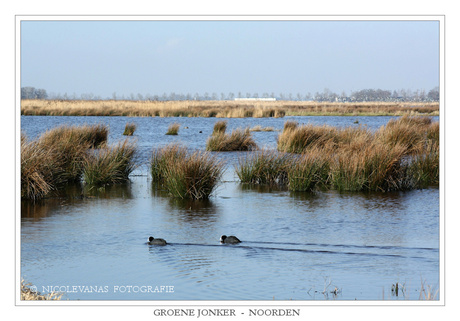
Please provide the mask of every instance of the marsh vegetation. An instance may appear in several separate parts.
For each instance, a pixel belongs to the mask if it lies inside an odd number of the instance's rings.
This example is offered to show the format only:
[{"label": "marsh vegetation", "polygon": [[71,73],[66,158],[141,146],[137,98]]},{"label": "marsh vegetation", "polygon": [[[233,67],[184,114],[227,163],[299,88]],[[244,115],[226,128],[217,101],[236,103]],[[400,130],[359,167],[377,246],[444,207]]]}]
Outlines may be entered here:
[{"label": "marsh vegetation", "polygon": [[354,115],[428,115],[432,116],[439,115],[439,102],[327,102],[305,101],[246,101],[242,100],[234,101],[195,101],[191,100],[179,101],[139,101],[117,100],[105,101],[77,100],[52,100],[26,99],[21,101],[21,115],[79,116],[128,116],[133,117],[137,116],[160,117],[203,117],[236,118],[253,117],[257,118],[268,117],[327,115],[349,116]]},{"label": "marsh vegetation", "polygon": [[136,124],[134,123],[127,123],[124,130],[123,135],[130,136],[132,136],[134,133],[136,129]]},{"label": "marsh vegetation", "polygon": [[214,126],[212,135],[208,139],[206,145],[206,150],[211,151],[248,151],[256,149],[257,145],[251,135],[249,128],[241,129],[242,128],[234,129],[230,134],[226,134],[227,122],[225,121],[217,121]]},{"label": "marsh vegetation", "polygon": [[[29,144],[42,174],[64,166],[48,166],[42,155],[56,153],[39,140],[45,132],[61,127],[72,128],[77,124],[103,121],[109,131],[105,143],[88,143],[83,150],[80,176],[67,174],[38,202],[21,201],[21,273],[40,289],[57,278],[80,285],[88,281],[88,267],[94,272],[92,278],[104,282],[139,284],[152,278],[152,269],[166,282],[185,290],[175,293],[174,299],[194,300],[198,291],[201,299],[278,299],[323,300],[325,296],[312,297],[306,292],[309,288],[322,290],[325,274],[340,281],[340,300],[382,299],[382,287],[391,301],[405,298],[389,295],[389,281],[403,280],[408,289],[419,289],[419,275],[427,277],[427,284],[439,285],[439,190],[434,182],[439,181],[439,172],[432,166],[439,157],[439,122],[415,117],[298,117],[262,119],[223,119],[201,118],[180,119],[115,117],[109,118],[75,117],[21,117],[22,144]],[[118,150],[124,141],[137,150],[131,162],[136,168],[123,183],[105,182],[88,191],[84,169],[94,168],[95,177],[112,167],[105,160],[110,151]],[[231,133],[235,128],[273,127],[275,132],[250,132],[258,148],[245,152],[205,152],[207,139],[213,135],[213,126],[219,121],[225,122],[216,132]],[[277,144],[287,130],[299,130],[303,127],[316,128],[323,136],[296,146],[297,152],[285,152]],[[67,293],[65,298],[71,300],[129,299],[152,300],[151,294]],[[406,178],[403,192],[393,190],[392,180],[383,180],[381,187],[373,191],[367,187],[380,181],[376,171]],[[164,237],[173,244],[160,251],[147,251],[142,244],[150,234]],[[225,232],[240,236],[245,247],[225,248],[219,246],[219,236]],[[179,136],[165,136],[168,126],[176,121],[185,129]],[[137,123],[136,138],[121,136],[126,123]],[[306,261],[328,267],[305,276]],[[436,298],[436,291],[426,286],[422,298]],[[117,273],[107,273],[107,263],[119,266]],[[220,265],[231,254],[237,265]],[[209,278],[209,271],[226,277]],[[159,294],[156,298],[170,300],[171,296]],[[222,164],[222,171],[213,169],[213,164]],[[285,137],[285,147],[295,146]],[[230,289],[226,293],[216,292],[216,288]],[[107,235],[117,235],[107,243]],[[260,273],[268,277],[260,283]],[[389,165],[384,159],[397,159]],[[418,292],[410,297],[417,300]],[[212,157],[216,162],[205,162]],[[39,269],[44,263],[48,269]]]},{"label": "marsh vegetation", "polygon": [[126,179],[134,167],[133,158],[136,150],[135,143],[127,141],[115,147],[107,147],[108,128],[103,125],[63,126],[47,131],[35,140],[29,140],[25,135],[21,135],[21,198],[35,200],[45,197],[50,193],[70,183],[77,183],[82,181],[89,185],[99,185],[112,184]]},{"label": "marsh vegetation", "polygon": [[[283,131],[278,138],[277,147],[280,153],[261,151],[249,154],[239,162],[236,171],[242,182],[257,184],[275,184],[287,185],[290,191],[304,191],[313,190],[318,186],[345,191],[387,191],[420,188],[439,184],[439,123],[432,123],[430,118],[405,116],[392,121],[375,132],[363,127],[338,128],[326,125],[316,126],[309,124],[299,126],[296,122],[289,121],[285,123]],[[285,153],[298,155],[286,157]]]},{"label": "marsh vegetation", "polygon": [[[397,119],[392,119],[385,125],[374,131],[362,126],[339,128],[326,125],[299,124],[294,121],[287,121],[277,140],[277,150],[258,149],[249,129],[234,129],[230,134],[226,133],[227,121],[219,121],[214,124],[213,132],[206,142],[206,152],[196,151],[192,153],[185,148],[173,145],[154,151],[150,163],[150,171],[154,180],[163,184],[170,194],[176,197],[198,199],[208,198],[218,184],[224,167],[209,151],[248,151],[247,155],[240,158],[235,168],[236,174],[242,183],[285,186],[292,191],[312,191],[318,188],[334,189],[341,191],[389,191],[422,188],[439,185],[439,122],[432,122],[431,118],[404,116]],[[136,167],[136,143],[128,139],[115,146],[107,146],[108,128],[101,125],[60,127],[47,131],[35,140],[29,141],[25,135],[21,135],[21,198],[39,200],[67,183],[80,182],[88,186],[103,186],[115,184],[128,180],[130,174]],[[174,123],[169,128],[179,128],[178,124]]]},{"label": "marsh vegetation", "polygon": [[179,127],[180,129],[180,124],[176,123],[174,123],[169,125],[168,130],[166,133],[166,135],[178,135]]},{"label": "marsh vegetation", "polygon": [[207,152],[201,151],[189,152],[186,147],[175,144],[171,144],[163,148],[159,149],[153,151],[150,163],[150,171],[153,181],[168,191],[172,196],[183,199],[208,199],[217,186],[224,170],[224,163],[214,156]]}]

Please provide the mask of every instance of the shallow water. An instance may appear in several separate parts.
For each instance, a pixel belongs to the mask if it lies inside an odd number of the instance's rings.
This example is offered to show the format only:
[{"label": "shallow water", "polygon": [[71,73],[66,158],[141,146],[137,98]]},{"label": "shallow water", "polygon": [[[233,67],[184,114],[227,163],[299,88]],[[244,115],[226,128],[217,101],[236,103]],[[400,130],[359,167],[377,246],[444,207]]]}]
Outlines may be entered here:
[{"label": "shallow water", "polygon": [[[233,168],[240,153],[219,153],[227,162],[227,170],[223,182],[209,201],[184,201],[171,198],[153,187],[145,166],[138,169],[129,184],[108,188],[92,197],[81,199],[79,187],[68,191],[67,196],[42,201],[34,205],[22,202],[21,239],[21,277],[35,285],[40,292],[55,290],[65,292],[64,298],[72,300],[216,300],[388,300],[419,299],[422,280],[432,287],[439,286],[439,190],[434,188],[404,192],[382,193],[340,193],[333,191],[310,193],[292,193],[283,189],[244,186],[237,182]],[[217,119],[207,118],[55,117],[22,116],[21,129],[31,138],[60,124],[101,123],[110,125],[109,144],[124,138],[122,134],[126,122],[136,122],[136,136],[140,150],[139,162],[146,164],[153,148],[178,140],[193,149],[203,149]],[[391,117],[329,117],[294,117],[300,123],[328,124],[335,126],[356,126],[355,121],[375,129],[386,123]],[[281,129],[287,118],[229,119],[229,129],[257,125]],[[278,132],[253,132],[257,145],[275,148]],[[222,234],[238,236],[243,242],[237,245],[221,245],[219,239]],[[169,244],[163,247],[145,245],[149,235],[166,239]],[[178,136],[164,136],[169,124],[175,122],[182,124]],[[398,296],[391,292],[391,286],[397,282],[405,285],[405,293]],[[330,293],[337,287],[338,294]]]}]

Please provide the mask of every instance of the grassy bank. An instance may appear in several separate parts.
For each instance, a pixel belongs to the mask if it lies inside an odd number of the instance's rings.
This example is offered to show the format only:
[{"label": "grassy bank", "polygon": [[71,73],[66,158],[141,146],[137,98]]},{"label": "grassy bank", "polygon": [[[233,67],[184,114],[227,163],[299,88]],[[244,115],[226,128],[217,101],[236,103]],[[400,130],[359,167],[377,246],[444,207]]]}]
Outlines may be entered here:
[{"label": "grassy bank", "polygon": [[294,116],[325,115],[341,115],[345,116],[368,115],[439,115],[439,103],[416,102],[404,103],[371,102],[349,103],[339,103],[304,101],[117,101],[51,100],[21,100],[21,115],[83,116],[128,116],[171,117],[224,117],[231,118],[254,117],[275,117]]},{"label": "grassy bank", "polygon": [[[279,154],[263,152],[255,154],[250,154],[240,161],[236,171],[242,182],[260,184],[275,183],[287,185],[291,191],[306,191],[315,189],[318,185],[342,191],[387,191],[420,188],[439,184],[439,122],[433,123],[430,118],[405,116],[387,123],[374,133],[363,127],[352,127],[341,129],[328,126],[299,125],[294,122],[286,122],[283,130],[278,139]],[[287,152],[294,156],[290,158],[284,157]],[[272,179],[279,176],[287,179]]]}]

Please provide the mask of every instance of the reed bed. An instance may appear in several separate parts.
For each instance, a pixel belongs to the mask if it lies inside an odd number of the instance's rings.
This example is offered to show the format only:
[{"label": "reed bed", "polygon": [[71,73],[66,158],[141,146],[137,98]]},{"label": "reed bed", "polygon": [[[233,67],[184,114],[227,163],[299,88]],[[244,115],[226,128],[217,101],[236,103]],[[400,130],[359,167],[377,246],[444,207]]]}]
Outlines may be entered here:
[{"label": "reed bed", "polygon": [[134,159],[137,147],[135,143],[126,139],[125,141],[113,147],[105,147],[87,154],[84,162],[82,175],[84,184],[91,186],[106,186],[124,182],[127,181],[130,174],[135,168],[135,164]]},{"label": "reed bed", "polygon": [[110,100],[98,101],[76,100],[21,100],[21,115],[30,115],[73,116],[119,116],[176,117],[219,117],[223,118],[262,117],[302,116],[315,115],[406,115],[439,115],[439,103],[419,102],[381,102],[339,103],[307,101],[193,101],[132,101]]},{"label": "reed bed", "polygon": [[[299,126],[296,122],[288,121],[278,139],[278,152],[282,155],[289,153],[295,155],[284,169],[278,169],[280,175],[287,178],[280,181],[292,191],[311,191],[321,186],[342,191],[388,191],[421,188],[439,184],[439,123],[432,123],[431,118],[404,116],[388,123],[374,133],[363,127],[352,127],[340,129],[328,126],[314,126],[310,124]],[[237,172],[242,183],[271,184],[270,180],[257,179],[257,173],[263,173],[262,168],[276,168],[279,156],[272,151],[269,158],[262,152],[263,159],[256,154],[241,161]],[[269,177],[276,177],[275,173],[270,173]]]},{"label": "reed bed", "polygon": [[345,150],[336,154],[331,161],[330,166],[331,186],[340,191],[388,191],[405,189],[409,188],[405,175],[406,169],[403,163],[403,158],[408,149],[403,145],[396,145],[389,149],[386,145],[376,142],[362,147],[364,148],[359,152],[351,150]]},{"label": "reed bed", "polygon": [[307,192],[315,190],[319,186],[326,186],[329,184],[330,158],[329,158],[331,150],[316,148],[302,155],[288,167],[287,173],[288,183],[288,190],[295,192]]},{"label": "reed bed", "polygon": [[154,182],[158,183],[162,186],[174,197],[182,199],[196,199],[194,200],[208,199],[215,189],[221,178],[224,168],[224,163],[220,160],[207,152],[200,151],[196,151],[192,153],[188,152],[186,148],[176,144],[172,144],[160,149],[154,151],[151,160],[151,173]]},{"label": "reed bed", "polygon": [[180,124],[176,123],[175,123],[168,125],[168,130],[166,134],[167,135],[178,135],[179,127],[180,129]]},{"label": "reed bed", "polygon": [[123,135],[128,136],[133,136],[134,133],[136,129],[136,124],[134,123],[127,123],[124,130]]}]

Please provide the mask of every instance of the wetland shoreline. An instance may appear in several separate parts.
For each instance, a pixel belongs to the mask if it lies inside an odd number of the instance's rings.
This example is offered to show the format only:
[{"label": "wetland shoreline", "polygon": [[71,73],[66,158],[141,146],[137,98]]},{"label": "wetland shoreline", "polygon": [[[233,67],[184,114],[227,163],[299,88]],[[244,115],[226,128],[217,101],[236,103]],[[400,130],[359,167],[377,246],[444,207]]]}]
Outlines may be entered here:
[{"label": "wetland shoreline", "polygon": [[252,117],[256,118],[294,116],[391,116],[414,115],[439,116],[439,102],[326,102],[304,101],[246,101],[242,100],[234,101],[147,101],[109,100],[92,101],[88,100],[39,100],[27,99],[21,101],[21,115],[64,116],[115,116],[146,117],[205,117],[228,118],[241,118]]}]

